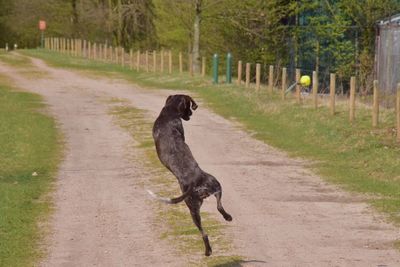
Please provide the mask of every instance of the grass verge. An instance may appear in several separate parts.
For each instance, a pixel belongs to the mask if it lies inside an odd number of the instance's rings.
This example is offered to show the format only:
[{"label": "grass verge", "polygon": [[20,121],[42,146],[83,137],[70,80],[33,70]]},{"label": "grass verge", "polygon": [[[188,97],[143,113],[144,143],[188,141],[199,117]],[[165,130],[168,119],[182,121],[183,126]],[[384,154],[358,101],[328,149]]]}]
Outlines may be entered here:
[{"label": "grass verge", "polygon": [[313,166],[315,172],[330,181],[350,191],[366,194],[368,200],[373,206],[389,215],[393,222],[400,224],[400,146],[395,140],[395,118],[393,110],[382,110],[380,117],[380,126],[374,130],[371,126],[370,109],[362,105],[358,105],[356,113],[356,120],[352,125],[348,121],[347,104],[338,104],[336,116],[330,116],[327,107],[321,107],[316,110],[307,101],[302,105],[297,105],[292,97],[285,101],[280,100],[279,94],[268,94],[265,89],[258,92],[233,85],[213,85],[208,81],[198,77],[192,77],[176,74],[171,75],[152,73],[136,72],[116,65],[90,61],[84,59],[68,57],[52,52],[34,50],[25,52],[30,55],[42,58],[54,66],[82,70],[89,70],[101,75],[106,75],[116,74],[144,87],[171,89],[182,89],[194,92],[206,102],[215,111],[225,117],[234,119],[240,122],[259,139],[269,144],[286,151],[292,156],[306,158],[315,162]]},{"label": "grass verge", "polygon": [[46,75],[44,72],[38,71],[38,69],[34,67],[30,59],[26,57],[22,56],[17,53],[13,52],[9,52],[1,51],[0,54],[0,61],[14,68],[22,75],[23,75],[27,78],[32,78],[43,77]]},{"label": "grass verge", "polygon": [[57,132],[55,121],[43,112],[45,106],[38,95],[14,90],[5,78],[0,75],[0,190],[0,266],[32,266],[42,254],[39,246],[44,231],[38,225],[49,213],[51,207],[49,194],[60,156],[60,137]]},{"label": "grass verge", "polygon": [[[243,260],[240,256],[230,254],[231,248],[231,242],[224,233],[224,227],[205,212],[202,212],[202,222],[205,230],[209,235],[214,251],[214,256],[206,258],[202,256],[204,249],[203,242],[198,230],[193,223],[185,205],[166,205],[162,203],[155,203],[158,212],[157,217],[157,229],[164,229],[161,238],[175,243],[180,253],[184,255],[199,255],[189,261],[192,266],[230,266]],[[128,131],[136,142],[136,147],[142,152],[141,159],[142,162],[144,157],[144,167],[151,178],[145,182],[142,186],[151,188],[157,190],[157,194],[168,197],[179,195],[180,193],[175,177],[167,171],[165,167],[161,165],[155,152],[153,140],[151,135],[152,123],[146,120],[144,111],[125,105],[123,101],[119,102],[115,99],[111,99],[112,106],[111,113],[114,117],[117,124]],[[165,229],[165,222],[169,226]]]}]

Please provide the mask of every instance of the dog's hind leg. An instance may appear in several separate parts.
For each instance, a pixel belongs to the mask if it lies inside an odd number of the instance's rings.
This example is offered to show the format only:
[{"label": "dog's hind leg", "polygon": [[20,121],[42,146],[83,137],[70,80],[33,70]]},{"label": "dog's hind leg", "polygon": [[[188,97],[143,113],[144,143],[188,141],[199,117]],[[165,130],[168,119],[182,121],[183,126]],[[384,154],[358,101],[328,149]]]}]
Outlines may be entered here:
[{"label": "dog's hind leg", "polygon": [[222,205],[221,201],[222,195],[222,191],[219,191],[215,193],[215,196],[217,200],[217,208],[218,210],[223,216],[226,221],[232,221],[232,216],[225,211]]},{"label": "dog's hind leg", "polygon": [[186,201],[186,203],[189,209],[194,223],[197,227],[201,233],[205,246],[205,256],[210,256],[212,253],[212,249],[209,242],[208,236],[204,231],[201,224],[200,209],[201,203],[202,205],[202,200],[195,200],[191,199],[191,200]]}]

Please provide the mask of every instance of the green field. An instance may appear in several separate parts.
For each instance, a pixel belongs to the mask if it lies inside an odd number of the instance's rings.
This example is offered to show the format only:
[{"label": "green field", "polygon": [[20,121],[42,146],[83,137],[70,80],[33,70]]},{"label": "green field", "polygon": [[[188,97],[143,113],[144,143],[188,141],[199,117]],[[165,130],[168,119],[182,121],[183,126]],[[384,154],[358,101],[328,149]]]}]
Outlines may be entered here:
[{"label": "green field", "polygon": [[40,245],[45,229],[38,225],[45,220],[51,209],[51,198],[49,194],[52,188],[52,184],[60,157],[60,137],[57,132],[55,121],[49,116],[45,114],[45,106],[38,95],[16,91],[4,77],[0,76],[0,185],[0,266],[31,266],[41,256]]}]

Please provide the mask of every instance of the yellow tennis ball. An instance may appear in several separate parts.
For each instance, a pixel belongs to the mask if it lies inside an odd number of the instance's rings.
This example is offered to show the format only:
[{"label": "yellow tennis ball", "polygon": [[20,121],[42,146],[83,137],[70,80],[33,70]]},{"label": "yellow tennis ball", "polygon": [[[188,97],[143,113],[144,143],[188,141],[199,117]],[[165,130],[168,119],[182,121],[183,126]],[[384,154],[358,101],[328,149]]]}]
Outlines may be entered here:
[{"label": "yellow tennis ball", "polygon": [[305,87],[309,86],[311,83],[311,81],[310,76],[306,75],[302,76],[300,80],[300,84]]}]

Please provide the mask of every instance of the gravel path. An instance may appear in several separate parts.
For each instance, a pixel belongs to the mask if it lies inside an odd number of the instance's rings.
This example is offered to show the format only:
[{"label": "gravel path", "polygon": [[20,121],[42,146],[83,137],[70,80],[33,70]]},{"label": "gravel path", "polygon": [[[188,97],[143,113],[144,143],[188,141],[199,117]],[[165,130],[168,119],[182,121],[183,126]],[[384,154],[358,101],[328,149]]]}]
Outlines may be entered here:
[{"label": "gravel path", "polygon": [[[44,78],[26,79],[13,69],[0,64],[0,71],[12,77],[20,88],[42,94],[50,106],[51,111],[60,123],[66,138],[66,155],[58,176],[55,197],[55,212],[51,222],[53,233],[49,238],[49,254],[43,266],[186,266],[185,258],[174,255],[175,250],[159,238],[152,225],[154,213],[146,203],[147,196],[139,184],[142,178],[140,160],[134,162],[127,160],[136,154],[135,148],[129,145],[132,141],[126,132],[112,123],[104,98],[118,98],[126,100],[131,105],[148,111],[149,120],[155,119],[171,91],[144,90],[125,81],[116,79],[87,77],[76,72],[52,68],[35,58],[32,63],[40,70],[49,74]],[[400,266],[400,253],[393,248],[393,241],[400,238],[400,231],[384,221],[365,204],[360,196],[352,195],[324,182],[308,170],[306,162],[289,158],[283,153],[253,138],[237,125],[222,118],[204,107],[199,100],[200,104],[189,122],[185,122],[186,139],[201,167],[217,177],[222,184],[224,192],[223,201],[225,208],[234,218],[228,231],[232,235],[237,254],[244,256],[247,260],[237,264],[245,266]],[[205,201],[205,210],[212,212],[218,219],[214,198]]]}]

